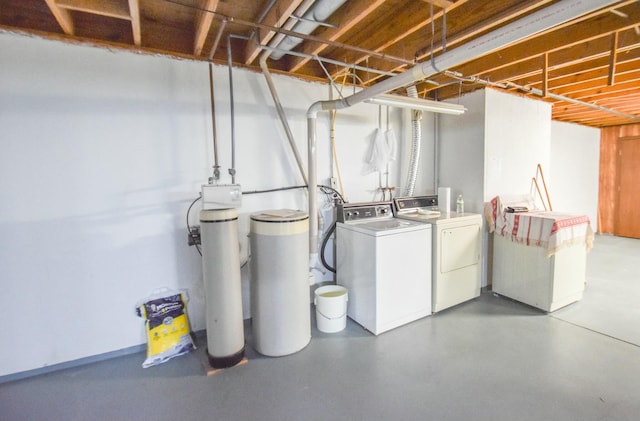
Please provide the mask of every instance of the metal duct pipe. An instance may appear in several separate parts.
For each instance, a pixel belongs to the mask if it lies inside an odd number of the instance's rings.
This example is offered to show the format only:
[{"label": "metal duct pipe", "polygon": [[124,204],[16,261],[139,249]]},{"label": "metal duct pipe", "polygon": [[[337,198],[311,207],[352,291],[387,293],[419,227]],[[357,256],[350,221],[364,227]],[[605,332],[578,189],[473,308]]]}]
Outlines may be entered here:
[{"label": "metal duct pipe", "polygon": [[[302,18],[293,27],[294,32],[306,35],[311,34],[314,30],[340,7],[344,4],[346,0],[318,0],[314,6],[302,16]],[[291,50],[301,43],[303,39],[293,36],[286,36],[279,45],[279,50]],[[271,59],[278,60],[283,57],[285,53],[281,51],[276,51],[271,55]]]},{"label": "metal duct pipe", "polygon": [[[489,53],[500,47],[513,43],[540,32],[616,2],[615,0],[566,0],[551,5],[454,49],[448,51],[428,62],[423,62],[400,74],[385,80],[371,87],[343,99],[328,101],[319,101],[311,105],[307,114],[309,159],[308,170],[309,186],[317,185],[316,162],[316,139],[315,130],[318,111],[325,111],[349,107],[376,96],[410,84],[449,69],[473,59]],[[310,236],[310,254],[318,252],[317,238],[317,200],[314,194],[309,194]]]},{"label": "metal duct pipe", "polygon": [[[417,176],[419,164],[422,139],[421,127],[422,111],[418,110],[411,110],[412,122],[412,141],[411,146],[410,163],[405,188],[403,192],[403,196],[412,196],[414,192]],[[418,98],[417,87],[413,85],[407,88],[407,93],[409,97]]]}]

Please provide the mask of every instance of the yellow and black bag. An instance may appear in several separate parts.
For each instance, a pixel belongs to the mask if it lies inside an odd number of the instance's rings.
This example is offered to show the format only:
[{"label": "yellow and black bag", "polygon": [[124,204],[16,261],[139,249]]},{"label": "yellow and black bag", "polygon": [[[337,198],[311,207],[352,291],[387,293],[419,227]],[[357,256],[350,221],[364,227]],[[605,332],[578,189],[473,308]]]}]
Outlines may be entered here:
[{"label": "yellow and black bag", "polygon": [[145,368],[163,363],[172,358],[189,352],[195,348],[190,332],[186,309],[186,303],[185,294],[178,291],[165,290],[152,295],[136,307],[138,316],[145,318],[145,328],[147,336],[147,357],[141,366]]}]

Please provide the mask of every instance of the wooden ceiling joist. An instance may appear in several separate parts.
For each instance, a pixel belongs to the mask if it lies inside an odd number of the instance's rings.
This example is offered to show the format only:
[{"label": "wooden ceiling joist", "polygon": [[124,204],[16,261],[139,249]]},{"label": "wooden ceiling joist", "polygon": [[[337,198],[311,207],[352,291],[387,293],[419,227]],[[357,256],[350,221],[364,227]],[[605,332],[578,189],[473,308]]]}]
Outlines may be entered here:
[{"label": "wooden ceiling joist", "polygon": [[131,16],[128,9],[127,4],[121,1],[107,0],[102,1],[80,0],[57,0],[58,7],[69,10],[73,10],[108,17],[129,20]]},{"label": "wooden ceiling joist", "polygon": [[608,80],[607,83],[610,87],[614,84],[615,72],[616,58],[618,47],[618,33],[617,31],[612,34],[611,38],[611,46],[609,66]]},{"label": "wooden ceiling joist", "polygon": [[58,23],[66,35],[74,35],[74,24],[73,19],[70,12],[66,9],[62,8],[58,6],[56,0],[45,0],[47,5]]},{"label": "wooden ceiling joist", "polygon": [[444,0],[421,0],[424,1],[426,3],[432,4],[439,7],[444,9],[451,6],[453,3],[452,1]]},{"label": "wooden ceiling joist", "polygon": [[128,0],[129,8],[132,30],[134,45],[141,46],[142,41],[141,38],[141,26],[140,21],[139,0]]},{"label": "wooden ceiling joist", "polygon": [[549,56],[548,52],[543,53],[542,80],[542,98],[547,97],[548,91],[548,80]]},{"label": "wooden ceiling joist", "polygon": [[214,17],[213,13],[217,8],[219,0],[203,0],[201,8],[197,13],[194,44],[194,55],[198,57],[202,54],[202,51]]}]

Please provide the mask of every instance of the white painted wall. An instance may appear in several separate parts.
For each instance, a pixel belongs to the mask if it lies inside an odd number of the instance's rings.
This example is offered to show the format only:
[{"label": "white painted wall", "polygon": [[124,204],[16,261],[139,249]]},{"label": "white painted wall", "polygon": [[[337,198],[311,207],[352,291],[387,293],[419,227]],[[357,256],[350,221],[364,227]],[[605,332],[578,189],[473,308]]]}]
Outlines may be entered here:
[{"label": "white painted wall", "polygon": [[585,214],[589,216],[593,230],[597,231],[597,219],[599,175],[600,129],[561,122],[551,122],[551,144],[550,163],[552,176],[549,182],[550,196],[554,210],[578,214]]},{"label": "white painted wall", "polygon": [[[205,328],[201,261],[195,250],[186,246],[185,211],[211,173],[212,136],[207,64],[85,47],[0,32],[0,257],[0,289],[3,299],[0,318],[5,321],[0,358],[0,376],[53,365],[146,343],[142,320],[133,315],[136,302],[158,287],[185,288],[190,293],[189,314],[194,331]],[[234,70],[238,182],[245,191],[297,185],[302,183],[262,76],[248,71]],[[379,198],[377,174],[362,176],[363,161],[378,123],[378,107],[364,104],[339,113],[336,126],[338,154],[349,200],[366,201]],[[328,87],[285,77],[273,76],[306,167],[306,110],[312,102],[330,97]],[[261,210],[286,207],[306,209],[308,201],[305,189],[285,192],[244,196],[240,215],[242,255],[247,253],[248,214]],[[216,108],[223,182],[229,182],[230,150],[229,86],[226,67],[215,67]],[[330,176],[332,164],[328,115],[318,116],[318,169],[321,182]],[[397,130],[399,140],[406,136],[399,127],[400,113],[392,112],[391,127]],[[398,163],[392,164],[391,184],[399,184]],[[195,205],[190,218],[195,224],[200,208]],[[248,291],[247,268],[242,271],[244,289]]]},{"label": "white painted wall", "polygon": [[537,164],[541,164],[546,177],[550,176],[550,161],[551,105],[542,101],[505,93],[491,89],[486,89],[486,139],[485,156],[487,160],[485,172],[485,202],[498,195],[513,194],[525,194],[530,192],[533,178],[536,173]]},{"label": "white painted wall", "polygon": [[460,193],[464,196],[465,212],[482,213],[484,201],[484,185],[486,130],[486,95],[484,89],[461,97],[459,103],[468,108],[464,115],[457,116],[444,114],[440,116],[440,136],[438,150],[438,187],[451,187],[451,211],[455,210],[456,199]]}]

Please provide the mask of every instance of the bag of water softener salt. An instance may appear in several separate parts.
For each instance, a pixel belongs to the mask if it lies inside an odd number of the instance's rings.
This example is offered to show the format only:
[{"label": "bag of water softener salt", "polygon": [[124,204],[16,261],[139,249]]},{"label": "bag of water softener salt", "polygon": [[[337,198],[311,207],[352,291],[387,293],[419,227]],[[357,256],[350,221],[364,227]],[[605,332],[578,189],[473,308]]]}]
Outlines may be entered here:
[{"label": "bag of water softener salt", "polygon": [[145,368],[163,363],[172,358],[189,352],[195,348],[190,332],[186,309],[186,293],[167,289],[164,289],[151,295],[135,307],[138,316],[145,318],[145,329],[147,337],[147,357],[141,366]]}]

